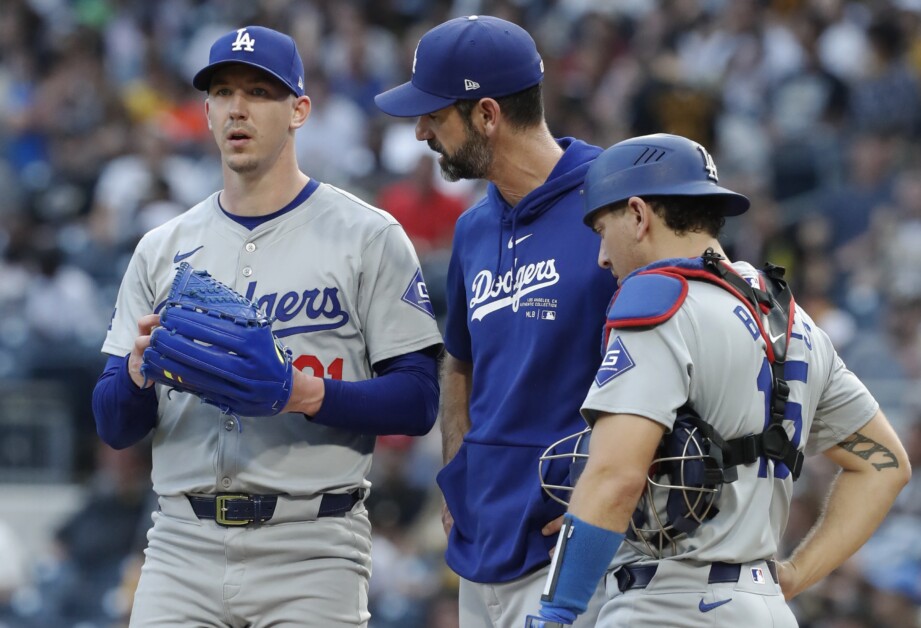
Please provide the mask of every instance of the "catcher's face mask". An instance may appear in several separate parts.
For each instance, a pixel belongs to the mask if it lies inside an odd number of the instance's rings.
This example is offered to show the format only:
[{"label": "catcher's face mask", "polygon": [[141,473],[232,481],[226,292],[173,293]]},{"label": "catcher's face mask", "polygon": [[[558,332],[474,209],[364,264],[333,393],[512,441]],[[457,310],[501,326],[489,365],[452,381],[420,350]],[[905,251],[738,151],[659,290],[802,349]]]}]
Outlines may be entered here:
[{"label": "catcher's face mask", "polygon": [[[581,431],[561,439],[549,446],[539,458],[538,471],[541,484],[544,491],[550,498],[564,506],[568,506],[571,493],[588,460],[588,449],[591,433],[591,428],[587,428]],[[554,481],[550,478],[560,477],[563,471],[568,469],[568,475],[558,481]]]},{"label": "catcher's face mask", "polygon": [[[626,538],[637,550],[654,558],[662,558],[677,553],[677,541],[691,533],[702,523],[714,517],[718,512],[716,505],[724,482],[733,480],[724,473],[718,448],[703,433],[698,423],[703,421],[695,415],[683,414],[678,417],[671,432],[665,435],[647,472],[647,486],[632,516]],[[560,440],[548,447],[539,460],[538,470],[542,487],[551,499],[568,506],[569,497],[587,461],[591,430],[587,429]],[[568,476],[562,481],[554,482],[549,479],[561,474],[558,466],[568,465]]]}]

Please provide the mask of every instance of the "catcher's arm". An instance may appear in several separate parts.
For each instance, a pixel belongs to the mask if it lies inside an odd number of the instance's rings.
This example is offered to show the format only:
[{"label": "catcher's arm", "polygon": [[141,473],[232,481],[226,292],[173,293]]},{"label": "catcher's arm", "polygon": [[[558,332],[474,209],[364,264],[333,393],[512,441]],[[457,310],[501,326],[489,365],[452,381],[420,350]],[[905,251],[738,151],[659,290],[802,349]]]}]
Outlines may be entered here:
[{"label": "catcher's arm", "polygon": [[880,524],[900,491],[910,479],[911,472],[909,460],[901,442],[882,412],[878,411],[869,423],[825,452],[825,456],[841,467],[841,472],[830,489],[824,510],[818,521],[789,559],[778,563],[778,575],[785,598],[789,600],[828,575],[863,545]]}]

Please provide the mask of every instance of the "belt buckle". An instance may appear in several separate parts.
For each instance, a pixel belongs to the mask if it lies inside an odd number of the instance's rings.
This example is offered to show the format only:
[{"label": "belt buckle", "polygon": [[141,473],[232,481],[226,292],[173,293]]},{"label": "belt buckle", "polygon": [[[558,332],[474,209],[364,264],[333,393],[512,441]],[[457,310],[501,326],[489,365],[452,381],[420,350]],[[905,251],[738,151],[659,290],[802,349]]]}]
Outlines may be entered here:
[{"label": "belt buckle", "polygon": [[231,501],[250,500],[249,495],[241,494],[226,494],[215,496],[215,520],[218,525],[227,526],[245,526],[251,524],[253,519],[233,520],[226,519],[227,506],[226,508],[226,502]]}]

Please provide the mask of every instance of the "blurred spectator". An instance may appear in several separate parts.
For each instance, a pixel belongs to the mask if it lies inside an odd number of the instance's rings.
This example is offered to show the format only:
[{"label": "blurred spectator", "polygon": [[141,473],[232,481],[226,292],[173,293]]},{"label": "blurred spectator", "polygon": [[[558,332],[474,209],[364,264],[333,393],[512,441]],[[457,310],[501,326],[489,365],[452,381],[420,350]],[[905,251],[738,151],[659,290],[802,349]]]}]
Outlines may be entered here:
[{"label": "blurred spectator", "polygon": [[297,156],[299,165],[317,179],[338,186],[348,186],[354,179],[367,176],[375,166],[374,157],[368,147],[368,131],[369,123],[365,112],[354,102],[342,94],[331,92],[328,79],[320,70],[306,76],[308,91],[311,101],[310,124],[305,125],[295,136]]},{"label": "blurred spectator", "polygon": [[419,155],[414,169],[409,176],[384,186],[377,197],[377,205],[392,214],[402,225],[412,241],[419,256],[429,295],[440,322],[446,309],[446,293],[445,289],[451,242],[456,220],[467,206],[464,200],[441,191],[435,184],[440,175],[436,163],[436,156],[430,151]]},{"label": "blurred spectator", "polygon": [[17,591],[28,583],[26,558],[23,554],[22,545],[12,528],[0,520],[0,556],[4,557],[0,563],[0,626],[6,626],[15,619],[16,612],[13,606],[13,598]]},{"label": "blurred spectator", "polygon": [[442,563],[440,555],[425,554],[423,547],[415,541],[412,531],[419,522],[419,517],[432,489],[427,482],[421,484],[412,474],[412,450],[414,439],[403,436],[382,436],[377,439],[374,467],[370,476],[373,489],[366,503],[375,533],[375,543],[372,547],[372,570],[375,574],[369,593],[369,604],[375,628],[405,628],[415,626],[426,626],[428,600],[436,594],[440,585],[437,574]]},{"label": "blurred spectator", "polygon": [[[101,171],[94,192],[90,225],[94,241],[103,248],[112,247],[131,250],[140,234],[136,224],[138,214],[144,204],[153,200],[172,200],[179,206],[188,207],[196,204],[220,186],[220,171],[217,162],[200,164],[195,160],[173,152],[171,143],[157,123],[152,122],[136,127],[134,151],[109,161]],[[204,120],[203,107],[200,114]]]},{"label": "blurred spectator", "polygon": [[151,497],[150,482],[149,441],[132,447],[116,451],[101,443],[97,446],[97,472],[92,476],[85,504],[59,527],[55,536],[54,559],[45,569],[38,588],[41,599],[40,611],[32,619],[37,625],[48,626],[75,625],[83,621],[95,626],[111,625],[126,618],[130,608],[130,599],[119,595],[125,568],[143,545],[144,534],[154,502]]},{"label": "blurred spectator", "polygon": [[878,247],[882,269],[887,276],[881,287],[889,298],[921,298],[921,167],[916,166],[904,169],[896,178],[893,203],[891,207],[887,207],[880,215],[881,220]]},{"label": "blurred spectator", "polygon": [[[893,162],[897,145],[893,138],[873,133],[863,133],[856,136],[848,148],[845,177],[840,185],[832,185],[823,190],[819,200],[820,210],[828,219],[832,227],[832,238],[831,245],[845,269],[851,272],[859,263],[866,262],[865,236],[870,225],[870,218],[874,208],[891,203],[893,191]],[[841,248],[848,244],[851,248]]]},{"label": "blurred spectator", "polygon": [[353,0],[343,0],[330,4],[333,30],[324,51],[323,60],[325,73],[329,78],[334,91],[348,97],[368,115],[376,113],[373,97],[389,86],[397,75],[396,65],[399,47],[393,34],[373,25],[368,24],[360,8],[360,3]]},{"label": "blurred spectator", "polygon": [[420,256],[424,258],[434,252],[446,249],[450,247],[456,220],[465,208],[465,200],[444,193],[435,186],[435,179],[439,176],[436,164],[436,155],[429,153],[420,155],[415,167],[410,176],[383,187],[377,197],[377,205],[392,214],[403,226]]},{"label": "blurred spectator", "polygon": [[918,78],[909,66],[905,57],[905,37],[894,12],[888,11],[878,16],[867,30],[870,52],[866,68],[853,85],[852,109],[854,121],[858,129],[886,133],[901,133],[915,136],[919,130],[919,121],[921,114]]},{"label": "blurred spectator", "polygon": [[56,354],[66,349],[67,345],[76,345],[78,349],[96,345],[102,339],[108,320],[108,308],[99,302],[97,287],[92,278],[82,269],[67,262],[58,244],[54,230],[40,229],[32,236],[30,267],[32,271],[24,303],[24,311],[33,339],[47,347],[56,346]]},{"label": "blurred spectator", "polygon": [[773,140],[771,157],[772,191],[774,198],[780,201],[813,191],[819,187],[831,184],[841,166],[838,153],[849,104],[849,93],[847,84],[822,66],[817,47],[817,35],[822,29],[817,18],[810,16],[796,22],[793,27],[803,54],[802,64],[780,78],[768,95],[767,129]]}]

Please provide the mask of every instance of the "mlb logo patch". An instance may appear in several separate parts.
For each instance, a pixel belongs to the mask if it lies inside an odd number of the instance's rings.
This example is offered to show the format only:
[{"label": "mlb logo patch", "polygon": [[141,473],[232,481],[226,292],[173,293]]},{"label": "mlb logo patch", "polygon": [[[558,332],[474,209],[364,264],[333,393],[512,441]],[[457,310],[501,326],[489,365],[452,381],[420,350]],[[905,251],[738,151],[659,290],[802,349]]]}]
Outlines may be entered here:
[{"label": "mlb logo patch", "polygon": [[422,276],[421,270],[417,270],[410,283],[402,295],[402,300],[412,306],[424,312],[433,318],[435,318],[433,307],[430,300],[426,285]]},{"label": "mlb logo patch", "polygon": [[757,584],[765,584],[766,580],[762,568],[751,568],[751,573],[753,582]]},{"label": "mlb logo patch", "polygon": [[604,385],[623,373],[629,370],[635,366],[635,362],[627,351],[621,338],[618,335],[610,344],[607,352],[604,357],[595,377],[595,383],[600,387]]}]

